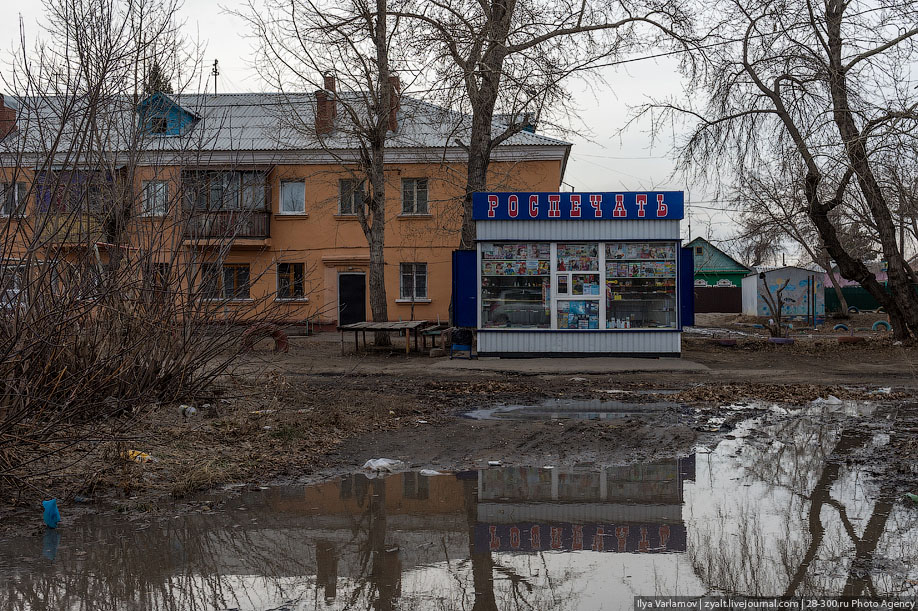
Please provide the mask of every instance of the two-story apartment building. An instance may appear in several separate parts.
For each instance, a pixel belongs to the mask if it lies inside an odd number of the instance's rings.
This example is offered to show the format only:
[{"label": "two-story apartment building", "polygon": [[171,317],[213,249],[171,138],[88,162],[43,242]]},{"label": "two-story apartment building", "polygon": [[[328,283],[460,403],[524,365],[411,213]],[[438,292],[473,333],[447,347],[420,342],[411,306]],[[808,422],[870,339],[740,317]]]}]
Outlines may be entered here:
[{"label": "two-story apartment building", "polygon": [[[348,134],[339,105],[347,94],[334,94],[334,82],[315,94],[288,94],[152,95],[139,101],[124,99],[111,103],[107,126],[88,130],[91,142],[84,147],[55,127],[55,100],[19,100],[8,97],[0,112],[0,183],[7,226],[3,256],[7,264],[38,237],[77,249],[94,248],[101,261],[109,255],[96,244],[120,243],[156,250],[163,270],[172,265],[197,265],[206,290],[235,308],[258,307],[269,299],[280,318],[296,322],[308,314],[326,325],[362,320],[368,313],[369,248],[355,211],[361,203],[355,141]],[[451,251],[458,246],[465,178],[466,117],[404,95],[391,117],[386,157],[385,277],[389,319],[448,319],[451,288]],[[571,144],[523,130],[495,149],[489,183],[494,190],[558,191]],[[127,190],[128,209],[118,222],[93,219],[94,200],[119,189]],[[71,256],[66,248],[56,248],[56,256]],[[66,227],[59,219],[68,212]],[[82,211],[74,221],[74,206]]]}]

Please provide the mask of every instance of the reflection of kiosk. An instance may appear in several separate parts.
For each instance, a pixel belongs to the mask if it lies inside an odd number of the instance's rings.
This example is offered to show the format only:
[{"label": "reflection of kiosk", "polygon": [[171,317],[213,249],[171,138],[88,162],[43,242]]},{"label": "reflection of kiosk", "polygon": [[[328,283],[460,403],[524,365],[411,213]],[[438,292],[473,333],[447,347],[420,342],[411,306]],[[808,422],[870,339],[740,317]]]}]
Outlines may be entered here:
[{"label": "reflection of kiosk", "polygon": [[591,550],[596,551],[657,553],[686,551],[686,528],[682,518],[683,481],[694,479],[694,455],[686,458],[586,471],[524,467],[479,471],[477,518],[475,530],[475,549],[481,551],[501,551],[518,552]]},{"label": "reflection of kiosk", "polygon": [[681,254],[678,224],[683,215],[683,192],[625,193],[479,193],[474,196],[473,209],[478,238],[477,252],[462,253],[455,260],[457,282],[454,306],[457,320],[466,320],[478,328],[478,353],[508,356],[614,354],[679,355],[682,325],[691,324],[693,264],[692,256]]}]

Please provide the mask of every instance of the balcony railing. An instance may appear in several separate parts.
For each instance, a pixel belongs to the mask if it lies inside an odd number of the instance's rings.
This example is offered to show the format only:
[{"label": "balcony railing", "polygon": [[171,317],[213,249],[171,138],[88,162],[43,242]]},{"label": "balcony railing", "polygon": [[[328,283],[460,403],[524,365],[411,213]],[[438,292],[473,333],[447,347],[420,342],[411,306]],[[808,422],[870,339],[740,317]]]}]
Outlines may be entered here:
[{"label": "balcony railing", "polygon": [[187,221],[185,232],[185,239],[264,239],[270,237],[270,214],[263,211],[235,210],[233,211],[193,211]]},{"label": "balcony railing", "polygon": [[89,214],[73,212],[75,213],[53,213],[39,214],[35,220],[39,241],[53,243],[88,244],[105,241],[103,224],[98,216]]}]

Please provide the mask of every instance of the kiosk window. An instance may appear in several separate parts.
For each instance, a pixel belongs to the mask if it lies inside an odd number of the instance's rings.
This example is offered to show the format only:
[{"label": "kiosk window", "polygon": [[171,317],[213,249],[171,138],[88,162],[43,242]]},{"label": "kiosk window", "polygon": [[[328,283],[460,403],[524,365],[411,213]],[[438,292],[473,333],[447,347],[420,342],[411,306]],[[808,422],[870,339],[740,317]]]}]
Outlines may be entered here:
[{"label": "kiosk window", "polygon": [[618,242],[605,244],[606,329],[651,328],[676,328],[676,246],[674,242]]},{"label": "kiosk window", "polygon": [[483,243],[481,247],[481,324],[483,328],[551,328],[550,265],[550,245],[546,243]]}]

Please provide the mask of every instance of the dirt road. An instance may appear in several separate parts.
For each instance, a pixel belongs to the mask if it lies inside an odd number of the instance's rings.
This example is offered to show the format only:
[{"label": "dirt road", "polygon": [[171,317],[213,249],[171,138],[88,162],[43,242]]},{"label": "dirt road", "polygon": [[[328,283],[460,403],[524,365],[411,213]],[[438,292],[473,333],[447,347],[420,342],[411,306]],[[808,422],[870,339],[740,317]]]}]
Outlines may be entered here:
[{"label": "dirt road", "polygon": [[[670,370],[648,360],[648,372],[611,366],[609,372],[580,373],[577,360],[559,359],[557,373],[531,373],[523,362],[515,371],[471,370],[450,366],[449,360],[404,354],[397,346],[391,353],[341,356],[337,335],[293,338],[289,354],[276,354],[261,345],[227,377],[225,385],[212,396],[196,398],[196,415],[184,417],[176,405],[161,405],[141,415],[133,427],[137,437],[128,442],[77,446],[23,490],[0,490],[0,529],[35,522],[34,506],[40,498],[57,497],[70,513],[111,509],[130,512],[171,511],[199,507],[191,498],[199,491],[231,483],[253,485],[293,479],[310,479],[356,470],[368,457],[398,458],[410,466],[446,470],[480,467],[493,460],[518,465],[620,463],[686,452],[697,443],[709,444],[728,433],[737,416],[722,406],[739,401],[758,400],[785,405],[799,405],[832,395],[841,399],[877,399],[876,390],[885,387],[883,400],[907,402],[918,388],[916,351],[881,339],[851,347],[827,338],[785,348],[752,341],[735,348],[718,347],[708,339],[686,337],[683,360],[700,366]],[[460,417],[463,412],[498,405],[534,405],[546,400],[629,401],[635,407],[611,420],[476,421]],[[139,464],[123,458],[131,448],[149,453],[156,461]],[[123,428],[124,422],[100,426],[100,436]],[[641,410],[642,403],[670,403],[654,410]]]}]

